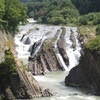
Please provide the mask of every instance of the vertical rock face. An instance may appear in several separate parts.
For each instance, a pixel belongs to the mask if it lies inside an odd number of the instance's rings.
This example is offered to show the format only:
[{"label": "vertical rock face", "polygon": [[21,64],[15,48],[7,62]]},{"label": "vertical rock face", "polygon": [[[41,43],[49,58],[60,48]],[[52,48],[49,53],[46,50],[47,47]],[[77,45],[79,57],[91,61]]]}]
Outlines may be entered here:
[{"label": "vertical rock face", "polygon": [[65,79],[65,83],[66,85],[75,86],[84,87],[89,88],[92,93],[98,95],[100,95],[100,53],[97,51],[91,51],[87,49],[84,50],[84,55],[81,56],[83,57],[81,57],[79,65],[75,67],[71,70],[69,74]]},{"label": "vertical rock face", "polygon": [[62,32],[60,37],[58,41],[58,46],[60,54],[61,54],[66,65],[69,65],[69,60],[68,56],[66,52],[66,47],[67,47],[66,43],[66,39],[65,35],[66,33],[66,29],[64,28],[62,28]]}]

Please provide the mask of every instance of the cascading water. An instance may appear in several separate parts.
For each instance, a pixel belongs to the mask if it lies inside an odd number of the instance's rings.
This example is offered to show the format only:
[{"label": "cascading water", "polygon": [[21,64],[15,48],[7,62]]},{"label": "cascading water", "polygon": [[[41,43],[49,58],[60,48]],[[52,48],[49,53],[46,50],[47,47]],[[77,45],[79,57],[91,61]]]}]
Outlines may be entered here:
[{"label": "cascading water", "polygon": [[28,59],[31,53],[30,53],[31,51],[29,50],[32,45],[37,42],[40,42],[39,45],[36,46],[34,53],[32,56],[34,57],[34,55],[38,52],[41,47],[44,40],[46,39],[50,39],[54,36],[56,32],[60,27],[61,26],[57,26],[53,27],[55,26],[50,26],[35,24],[28,24],[24,26],[20,26],[19,28],[20,32],[16,35],[15,34],[15,39],[14,37],[15,41],[17,54],[18,58],[19,58],[24,61],[22,62],[25,64],[29,63],[28,62]]},{"label": "cascading water", "polygon": [[[78,64],[79,59],[81,55],[80,54],[81,47],[79,42],[78,41],[77,36],[78,38],[77,28],[73,27],[66,27],[66,42],[67,46],[66,48],[66,52],[69,58],[69,64],[67,67],[59,52],[58,45],[57,47],[57,42],[61,34],[61,30],[60,31],[60,32],[54,46],[55,46],[57,54],[58,57],[61,63],[66,70],[67,71],[62,72],[62,71],[55,72],[51,72],[49,73],[44,76],[34,76],[37,81],[45,88],[49,88],[53,91],[54,95],[53,97],[43,98],[37,98],[33,100],[96,100],[95,97],[91,96],[87,96],[84,92],[74,88],[68,87],[67,88],[64,84],[64,79],[67,74],[68,74],[68,70],[70,70]],[[61,29],[61,27],[62,26],[51,26],[35,24],[27,24],[27,25],[19,27],[20,31],[16,36],[15,34],[15,39],[17,55],[19,58],[23,59],[24,63],[27,64],[28,62],[28,57],[30,56],[30,52],[32,45],[36,42],[41,41],[40,45],[36,48],[34,55],[37,53],[40,48],[42,44],[45,39],[50,39],[54,36],[58,29]],[[72,41],[70,40],[70,36],[71,30],[73,31],[76,41],[76,49],[73,49],[72,45]],[[31,42],[25,43],[25,42],[28,37],[30,41]],[[25,35],[24,37],[22,36]],[[99,100],[98,98],[97,100]]]},{"label": "cascading water", "polygon": [[54,45],[56,50],[57,54],[56,54],[58,58],[58,60],[67,72],[68,70],[68,68],[65,63],[60,53],[59,52],[58,46],[57,43],[60,37],[62,30],[60,28],[60,33],[58,35],[57,40],[56,40]]},{"label": "cascading water", "polygon": [[[67,44],[66,51],[68,55],[69,59],[69,67],[68,65],[69,70],[76,66],[77,64],[78,66],[80,56],[81,56],[80,52],[81,48],[80,43],[78,41],[77,36],[78,38],[77,28],[68,27],[66,30],[67,30],[66,33],[66,42]],[[73,32],[76,40],[76,48],[75,51],[72,47],[72,43],[70,39],[70,35],[72,29]]]}]

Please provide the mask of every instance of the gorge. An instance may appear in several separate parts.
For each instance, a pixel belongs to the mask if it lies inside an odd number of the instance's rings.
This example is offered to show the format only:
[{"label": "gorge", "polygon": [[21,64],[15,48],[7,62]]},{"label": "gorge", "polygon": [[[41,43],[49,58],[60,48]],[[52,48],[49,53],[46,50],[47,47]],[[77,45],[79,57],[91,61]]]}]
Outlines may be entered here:
[{"label": "gorge", "polygon": [[[78,37],[79,39],[79,35],[77,32],[77,28],[75,27],[70,27],[54,26],[50,26],[38,24],[28,24],[24,26],[20,26],[20,31],[15,37],[16,48],[18,57],[22,60],[24,64],[28,64],[27,65],[28,70],[32,73],[35,78],[40,84],[42,86],[46,88],[46,87],[52,90],[54,95],[53,97],[47,99],[50,100],[63,100],[67,98],[69,100],[76,98],[81,100],[86,100],[90,98],[91,98],[94,100],[95,100],[95,97],[91,95],[86,96],[84,89],[82,91],[75,88],[67,87],[67,89],[64,85],[64,79],[67,74],[69,78],[70,73],[69,72],[74,67],[78,65],[81,54],[80,55],[81,49],[81,45],[79,42]],[[46,98],[39,98],[35,100],[44,100],[48,98]],[[55,85],[57,85],[61,87],[61,88],[55,87]],[[45,77],[40,75],[44,75],[45,73]],[[64,94],[63,91],[66,91]],[[62,92],[60,89],[62,88]],[[29,64],[28,62],[29,59]],[[58,75],[60,74],[61,76]],[[70,85],[70,80],[69,83]],[[22,38],[23,36],[23,40]]]},{"label": "gorge", "polygon": [[99,87],[100,81],[100,8],[100,0],[95,0],[97,1],[91,0],[0,0],[0,100],[14,100],[19,99],[19,100],[23,99],[40,100],[100,100],[100,85]]}]

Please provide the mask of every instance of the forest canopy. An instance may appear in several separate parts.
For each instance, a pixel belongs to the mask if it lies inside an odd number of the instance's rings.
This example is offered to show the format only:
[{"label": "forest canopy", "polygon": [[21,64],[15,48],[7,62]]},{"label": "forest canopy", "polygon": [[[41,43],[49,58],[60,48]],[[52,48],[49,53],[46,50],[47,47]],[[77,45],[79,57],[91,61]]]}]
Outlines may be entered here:
[{"label": "forest canopy", "polygon": [[20,22],[25,23],[27,16],[26,12],[27,14],[27,8],[25,4],[20,3],[20,1],[18,0],[0,0],[0,29],[2,29],[2,28],[6,30],[13,31],[17,30],[17,26],[18,26]]},{"label": "forest canopy", "polygon": [[[28,7],[28,11],[27,13],[29,17],[33,17],[34,18],[39,22],[49,24],[59,25],[60,24],[64,25],[68,25],[72,23],[79,25],[95,25],[99,24],[100,20],[99,15],[100,17],[100,9],[99,4],[100,6],[100,0],[95,0],[97,1],[93,0],[22,0],[20,1],[26,3],[27,7]],[[93,18],[92,16],[93,14]]]}]

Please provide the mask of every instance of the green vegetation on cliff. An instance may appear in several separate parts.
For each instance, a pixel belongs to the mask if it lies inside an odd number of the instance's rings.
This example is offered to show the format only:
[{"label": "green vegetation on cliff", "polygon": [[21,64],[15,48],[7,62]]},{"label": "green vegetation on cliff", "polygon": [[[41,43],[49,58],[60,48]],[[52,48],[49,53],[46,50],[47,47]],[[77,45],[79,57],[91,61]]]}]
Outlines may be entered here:
[{"label": "green vegetation on cliff", "polygon": [[17,63],[15,60],[15,58],[13,54],[10,49],[9,49],[5,51],[4,61],[0,64],[0,100],[14,100],[15,98],[18,99],[25,99],[30,98],[27,92],[27,87],[26,89],[25,84],[23,80],[21,80],[21,76],[18,72],[18,68]]},{"label": "green vegetation on cliff", "polygon": [[100,0],[71,0],[74,5],[75,5],[78,10],[79,10],[80,14],[85,15],[83,14],[87,14],[91,12],[100,12]]},{"label": "green vegetation on cliff", "polygon": [[4,83],[9,81],[9,77],[10,77],[16,74],[15,70],[16,72],[16,65],[13,54],[12,54],[10,50],[6,50],[5,53],[4,61],[0,64],[0,80],[2,84],[6,84]]},{"label": "green vegetation on cliff", "polygon": [[93,51],[95,50],[96,51],[100,51],[100,36],[97,36],[97,37],[87,43],[86,42],[86,47]]}]

